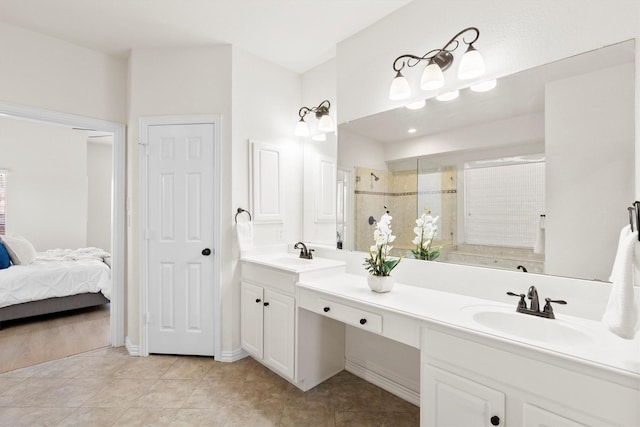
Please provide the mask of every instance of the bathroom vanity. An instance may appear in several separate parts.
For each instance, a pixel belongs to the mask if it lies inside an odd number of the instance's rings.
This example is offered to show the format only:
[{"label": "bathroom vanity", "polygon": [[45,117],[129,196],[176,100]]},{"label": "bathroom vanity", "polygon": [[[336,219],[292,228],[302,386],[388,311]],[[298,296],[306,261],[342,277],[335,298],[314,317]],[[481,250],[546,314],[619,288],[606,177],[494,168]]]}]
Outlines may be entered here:
[{"label": "bathroom vanity", "polygon": [[556,319],[546,319],[515,312],[515,300],[512,306],[494,301],[397,283],[391,292],[380,294],[370,291],[363,276],[348,274],[335,261],[320,259],[288,266],[269,261],[274,255],[243,259],[242,288],[242,347],[254,357],[303,390],[308,390],[344,367],[344,325],[367,331],[420,350],[420,388],[421,426],[459,425],[470,426],[510,425],[537,426],[630,426],[640,424],[640,340],[621,340],[607,331],[599,322],[558,314]]}]

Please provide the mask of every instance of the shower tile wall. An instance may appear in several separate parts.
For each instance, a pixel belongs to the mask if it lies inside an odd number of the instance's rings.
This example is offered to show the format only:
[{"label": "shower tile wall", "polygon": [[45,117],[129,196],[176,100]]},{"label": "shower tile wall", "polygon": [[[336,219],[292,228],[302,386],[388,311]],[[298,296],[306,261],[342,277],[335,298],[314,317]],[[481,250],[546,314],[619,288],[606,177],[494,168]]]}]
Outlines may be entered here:
[{"label": "shower tile wall", "polygon": [[423,213],[425,209],[432,210],[434,215],[441,215],[439,225],[441,233],[437,240],[444,239],[444,244],[451,244],[456,222],[456,197],[455,168],[436,172],[429,181],[438,182],[428,188],[419,188],[418,175],[416,169],[397,171],[378,170],[357,166],[356,171],[355,198],[355,250],[366,252],[373,243],[373,232],[376,224],[369,225],[368,218],[372,215],[377,221],[383,213],[386,205],[393,219],[392,229],[396,239],[393,244],[393,256],[410,256],[416,218]]}]

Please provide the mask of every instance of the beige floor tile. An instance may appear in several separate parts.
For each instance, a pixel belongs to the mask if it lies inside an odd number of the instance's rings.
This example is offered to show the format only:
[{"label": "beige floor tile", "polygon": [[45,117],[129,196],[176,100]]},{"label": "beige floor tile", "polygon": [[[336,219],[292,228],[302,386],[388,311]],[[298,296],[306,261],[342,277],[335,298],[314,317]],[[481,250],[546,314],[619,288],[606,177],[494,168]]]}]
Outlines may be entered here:
[{"label": "beige floor tile", "polygon": [[202,379],[216,362],[210,357],[190,357],[186,356],[180,358],[162,375],[161,379],[195,379],[199,380]]},{"label": "beige floor tile", "polygon": [[184,402],[192,395],[199,383],[199,380],[172,380],[174,379],[165,380],[161,379],[156,381],[151,387],[147,393],[138,398],[133,406],[144,408],[181,408]]},{"label": "beige floor tile", "polygon": [[89,426],[94,427],[103,427],[112,426],[116,421],[128,409],[124,408],[78,408],[63,420],[61,422],[58,426],[61,427],[85,427]]},{"label": "beige floor tile", "polygon": [[140,426],[147,426],[152,427],[164,425],[170,425],[177,413],[177,409],[158,409],[136,408],[130,408],[112,425],[126,427]]},{"label": "beige floor tile", "polygon": [[135,379],[114,379],[109,381],[103,386],[101,390],[81,405],[87,407],[122,407],[127,408],[133,406],[134,402],[142,396],[149,392],[155,380]]},{"label": "beige floor tile", "polygon": [[419,410],[411,413],[393,412],[349,411],[336,411],[335,416],[335,427],[342,427],[411,427],[419,425]]},{"label": "beige floor tile", "polygon": [[229,416],[230,412],[224,411],[217,409],[180,409],[171,424],[172,427],[189,427],[193,426],[222,427],[226,425],[229,420]]},{"label": "beige floor tile", "polygon": [[55,426],[59,423],[75,410],[71,408],[30,408],[26,410],[23,408],[0,408],[0,426],[21,427]]}]

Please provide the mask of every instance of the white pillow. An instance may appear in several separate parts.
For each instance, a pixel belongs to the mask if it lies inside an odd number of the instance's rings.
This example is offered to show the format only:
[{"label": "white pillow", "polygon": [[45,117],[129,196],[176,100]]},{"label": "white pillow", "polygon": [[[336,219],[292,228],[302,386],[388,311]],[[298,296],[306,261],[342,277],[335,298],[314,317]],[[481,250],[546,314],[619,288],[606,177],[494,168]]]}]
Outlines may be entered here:
[{"label": "white pillow", "polygon": [[34,247],[28,240],[21,236],[15,235],[9,236],[2,236],[1,239],[6,249],[13,264],[18,265],[23,265],[32,263],[35,258],[36,252]]}]

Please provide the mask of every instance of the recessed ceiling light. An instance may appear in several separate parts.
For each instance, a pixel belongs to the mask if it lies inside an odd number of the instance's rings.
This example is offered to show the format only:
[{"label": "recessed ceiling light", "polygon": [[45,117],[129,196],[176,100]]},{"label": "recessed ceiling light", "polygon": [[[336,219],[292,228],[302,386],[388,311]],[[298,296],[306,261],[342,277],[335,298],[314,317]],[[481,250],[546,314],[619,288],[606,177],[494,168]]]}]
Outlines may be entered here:
[{"label": "recessed ceiling light", "polygon": [[415,133],[416,131],[416,129],[414,128],[410,128],[409,130],[408,128],[408,133]]},{"label": "recessed ceiling light", "polygon": [[406,108],[411,110],[415,110],[423,108],[426,104],[426,101],[424,100],[420,100],[405,105]]},{"label": "recessed ceiling light", "polygon": [[456,91],[446,92],[435,97],[439,101],[448,101],[456,99],[459,95],[459,90],[454,90]]},{"label": "recessed ceiling light", "polygon": [[314,135],[310,138],[314,141],[322,142],[326,141],[326,135],[324,132],[320,132],[320,133]]},{"label": "recessed ceiling light", "polygon": [[491,80],[478,83],[470,86],[470,89],[475,92],[484,92],[489,91],[495,88],[497,84],[497,80],[493,79],[495,80]]}]

